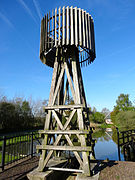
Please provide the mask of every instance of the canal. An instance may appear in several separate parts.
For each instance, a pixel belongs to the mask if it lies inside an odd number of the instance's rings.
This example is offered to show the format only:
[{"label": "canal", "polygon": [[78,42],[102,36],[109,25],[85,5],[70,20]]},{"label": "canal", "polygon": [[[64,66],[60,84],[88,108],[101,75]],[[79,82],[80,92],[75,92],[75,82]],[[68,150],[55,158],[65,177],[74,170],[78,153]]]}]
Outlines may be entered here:
[{"label": "canal", "polygon": [[[93,137],[96,141],[95,142],[95,148],[94,146],[95,154],[95,158],[99,160],[103,160],[107,159],[112,160],[119,160],[118,154],[117,137],[116,131],[111,129],[103,130],[105,129],[101,129],[99,130],[95,130],[97,131],[93,133]],[[124,156],[122,152],[122,149],[120,152],[121,160],[124,161]]]}]

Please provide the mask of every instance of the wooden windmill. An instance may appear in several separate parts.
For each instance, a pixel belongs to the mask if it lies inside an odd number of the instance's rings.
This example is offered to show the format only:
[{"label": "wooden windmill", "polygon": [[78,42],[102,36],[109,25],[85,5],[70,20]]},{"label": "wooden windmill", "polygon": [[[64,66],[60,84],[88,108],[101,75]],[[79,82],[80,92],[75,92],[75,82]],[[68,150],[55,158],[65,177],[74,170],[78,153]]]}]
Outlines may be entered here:
[{"label": "wooden windmill", "polygon": [[[87,65],[94,61],[95,57],[94,25],[93,20],[90,14],[83,10],[79,8],[67,7],[56,9],[50,13],[50,12],[42,19],[41,24],[40,56],[41,61],[48,66],[53,67],[53,73],[48,106],[44,108],[47,113],[44,130],[40,131],[43,137],[42,145],[38,145],[36,148],[42,152],[40,158],[39,162],[38,171],[42,172],[46,169],[57,170],[71,171],[80,172],[90,177],[90,156],[89,156],[92,151],[91,135],[89,119],[83,83],[81,72],[81,66]],[[70,169],[54,167],[48,167],[49,160],[53,157],[61,157],[61,153],[63,150],[65,152],[72,151],[79,165],[79,169]],[[73,99],[72,103],[68,104],[67,101],[68,93],[69,91]]]}]

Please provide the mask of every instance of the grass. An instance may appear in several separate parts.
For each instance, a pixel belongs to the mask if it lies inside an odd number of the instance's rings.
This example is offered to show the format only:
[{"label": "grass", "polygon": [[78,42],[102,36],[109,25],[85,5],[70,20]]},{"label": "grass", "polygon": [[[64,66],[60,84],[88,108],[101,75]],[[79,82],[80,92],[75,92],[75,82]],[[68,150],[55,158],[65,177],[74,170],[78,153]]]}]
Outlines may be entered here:
[{"label": "grass", "polygon": [[[31,137],[29,133],[28,135],[21,135],[18,137],[12,137],[11,135],[11,138],[6,140],[6,146],[9,145],[10,145],[13,144],[11,145],[21,142],[26,142],[24,141],[30,142],[31,141]],[[0,148],[2,148],[3,142],[3,140],[1,140],[0,143]],[[36,139],[34,135],[33,136],[33,140],[35,140]],[[9,138],[8,136],[7,138]]]},{"label": "grass", "polygon": [[[11,162],[13,160],[17,160],[18,158],[18,156],[16,156],[5,154],[5,163]],[[0,162],[2,162],[2,154],[0,154]]]}]

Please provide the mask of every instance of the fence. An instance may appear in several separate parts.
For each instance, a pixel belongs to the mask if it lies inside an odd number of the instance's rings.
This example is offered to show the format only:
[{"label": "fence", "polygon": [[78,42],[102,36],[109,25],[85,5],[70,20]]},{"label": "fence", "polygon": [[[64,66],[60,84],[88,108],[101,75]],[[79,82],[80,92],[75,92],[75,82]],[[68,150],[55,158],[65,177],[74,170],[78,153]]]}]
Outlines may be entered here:
[{"label": "fence", "polygon": [[[120,152],[120,147],[124,147],[124,148],[129,145],[131,145],[133,148],[133,146],[135,142],[134,143],[135,139],[135,129],[124,131],[119,132],[118,128],[115,129],[117,129],[117,133],[118,145],[118,151],[119,161],[121,161]],[[123,152],[125,152],[124,149]]]},{"label": "fence", "polygon": [[0,138],[0,167],[3,171],[6,164],[7,165],[19,160],[25,158],[29,156],[32,156],[36,154],[36,145],[39,144],[40,144],[40,139],[38,131],[32,131],[28,132],[25,132],[14,135],[4,135],[1,137]]}]

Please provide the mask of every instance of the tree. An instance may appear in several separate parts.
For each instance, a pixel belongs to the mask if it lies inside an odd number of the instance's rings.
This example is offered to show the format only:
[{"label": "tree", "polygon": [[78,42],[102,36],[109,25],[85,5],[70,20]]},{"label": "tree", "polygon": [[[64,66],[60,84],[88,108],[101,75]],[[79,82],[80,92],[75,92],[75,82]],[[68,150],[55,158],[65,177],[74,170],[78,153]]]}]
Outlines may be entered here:
[{"label": "tree", "polygon": [[133,106],[132,108],[132,103],[129,99],[129,95],[127,94],[121,94],[117,97],[119,98],[116,100],[116,107],[115,105],[114,110],[123,111],[125,111],[132,110]]},{"label": "tree", "polygon": [[134,130],[135,126],[135,112],[133,111],[123,111],[119,112],[116,116],[116,126],[119,127],[120,131],[132,129],[133,128]]},{"label": "tree", "polygon": [[103,108],[101,112],[102,113],[106,116],[110,113],[110,110],[106,108]]},{"label": "tree", "polygon": [[11,103],[7,102],[1,102],[0,105],[0,120],[1,128],[4,129],[8,129],[9,127],[9,130],[14,128],[14,125],[16,128],[16,124],[17,122],[15,117],[16,115],[15,110],[15,106]]},{"label": "tree", "polygon": [[105,119],[105,115],[99,112],[95,112],[94,115],[94,122],[99,123],[104,123],[105,122],[104,117]]}]

